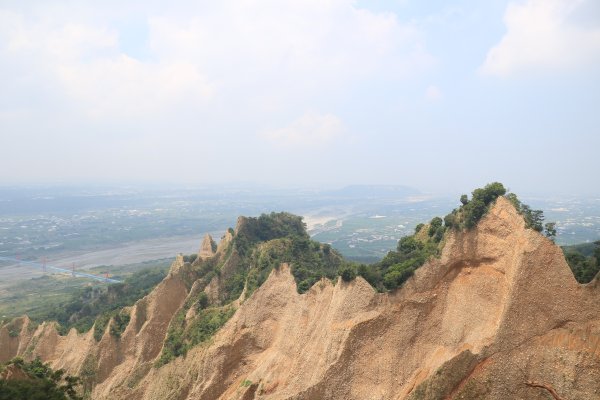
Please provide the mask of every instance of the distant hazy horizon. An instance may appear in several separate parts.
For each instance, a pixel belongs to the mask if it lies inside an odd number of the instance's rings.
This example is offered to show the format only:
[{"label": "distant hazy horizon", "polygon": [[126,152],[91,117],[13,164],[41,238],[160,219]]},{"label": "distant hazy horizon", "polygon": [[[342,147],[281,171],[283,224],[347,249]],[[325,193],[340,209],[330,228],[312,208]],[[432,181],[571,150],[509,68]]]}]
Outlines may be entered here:
[{"label": "distant hazy horizon", "polygon": [[[461,194],[471,195],[472,190],[498,180],[490,180],[474,186],[457,186],[443,190],[437,187],[407,185],[392,183],[350,183],[346,184],[336,183],[314,183],[294,184],[290,182],[281,184],[273,183],[239,182],[204,183],[126,181],[76,182],[36,182],[0,183],[0,192],[10,190],[20,191],[25,190],[78,191],[123,191],[128,190],[144,192],[155,191],[201,191],[205,190],[216,191],[222,190],[229,191],[245,191],[252,193],[260,194],[266,191],[271,192],[312,191],[321,192],[331,190],[341,190],[353,186],[366,187],[378,186],[383,187],[403,187],[417,191],[419,195],[426,195],[453,198]],[[592,186],[580,192],[574,192],[562,187],[546,188],[538,188],[526,186],[520,188],[500,180],[509,191],[526,198],[534,198],[544,196],[560,198],[600,198],[600,187]]]},{"label": "distant hazy horizon", "polygon": [[341,187],[353,184],[401,184],[430,193],[466,193],[491,181],[501,181],[517,193],[532,195],[597,195],[600,166],[600,2],[592,0],[526,0],[479,2],[456,0],[450,2],[315,0],[282,3],[278,1],[247,2],[234,0],[218,2],[122,2],[6,1],[0,3],[0,185],[172,185],[232,184],[269,185],[275,187]]},{"label": "distant hazy horizon", "polygon": [[[358,187],[365,190],[371,187],[390,188],[403,188],[409,191],[414,191],[414,197],[427,196],[454,199],[458,202],[458,197],[462,194],[471,195],[472,190],[494,181],[487,181],[481,184],[469,187],[457,186],[448,190],[441,190],[435,187],[417,186],[389,183],[369,183],[329,184],[323,183],[289,184],[243,182],[198,183],[156,182],[139,182],[72,182],[66,183],[48,182],[4,184],[0,183],[0,201],[9,193],[20,195],[29,192],[49,193],[54,196],[63,194],[67,196],[92,194],[93,195],[109,194],[142,193],[148,194],[153,192],[165,194],[171,191],[175,193],[192,193],[201,194],[205,192],[216,194],[241,192],[251,195],[289,195],[295,193],[317,193],[321,194],[333,191],[342,191],[349,188]],[[596,187],[589,187],[590,190],[576,193],[557,187],[545,190],[528,187],[524,187],[520,190],[506,182],[502,182],[509,192],[513,192],[526,199],[546,198],[565,199],[600,199],[600,190]],[[382,198],[376,192],[375,197]],[[398,198],[405,198],[404,194]]]}]

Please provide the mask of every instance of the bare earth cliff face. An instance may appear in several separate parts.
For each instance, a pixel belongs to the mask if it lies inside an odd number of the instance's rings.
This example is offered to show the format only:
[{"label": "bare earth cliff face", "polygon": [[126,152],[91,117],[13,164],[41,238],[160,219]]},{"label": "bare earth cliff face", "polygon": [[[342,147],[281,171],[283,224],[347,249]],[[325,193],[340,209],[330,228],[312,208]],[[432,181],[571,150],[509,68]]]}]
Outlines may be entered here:
[{"label": "bare earth cliff face", "polygon": [[[361,277],[349,283],[320,281],[307,294],[298,294],[288,265],[275,270],[261,287],[240,304],[235,314],[210,342],[195,347],[187,354],[159,368],[152,366],[160,353],[170,320],[186,300],[188,290],[178,272],[182,259],[177,259],[170,275],[149,295],[131,308],[131,321],[119,340],[106,332],[98,344],[91,333],[78,335],[73,329],[66,337],[59,336],[52,324],[45,324],[30,332],[26,317],[21,322],[21,335],[12,338],[6,328],[0,329],[0,362],[18,355],[29,357],[39,355],[54,366],[94,381],[93,399],[469,399],[549,399],[547,389],[530,386],[533,382],[552,387],[564,399],[600,399],[600,290],[597,279],[587,285],[577,284],[559,248],[536,232],[525,229],[523,220],[508,201],[501,197],[473,231],[449,234],[441,258],[428,262],[395,294],[378,294]],[[210,256],[207,244],[204,257]]]}]

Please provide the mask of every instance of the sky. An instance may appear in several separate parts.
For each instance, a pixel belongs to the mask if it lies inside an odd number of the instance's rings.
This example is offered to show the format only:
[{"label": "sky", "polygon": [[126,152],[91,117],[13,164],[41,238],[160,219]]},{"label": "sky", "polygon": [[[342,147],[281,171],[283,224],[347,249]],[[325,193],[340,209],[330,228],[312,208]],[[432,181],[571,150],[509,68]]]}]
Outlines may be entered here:
[{"label": "sky", "polygon": [[431,192],[463,192],[491,181],[501,181],[517,192],[599,194],[600,148],[600,3],[596,0],[442,1],[252,0],[194,1],[22,1],[0,0],[0,184],[162,183],[205,184],[242,182],[286,186],[341,186],[349,184],[405,184]]}]

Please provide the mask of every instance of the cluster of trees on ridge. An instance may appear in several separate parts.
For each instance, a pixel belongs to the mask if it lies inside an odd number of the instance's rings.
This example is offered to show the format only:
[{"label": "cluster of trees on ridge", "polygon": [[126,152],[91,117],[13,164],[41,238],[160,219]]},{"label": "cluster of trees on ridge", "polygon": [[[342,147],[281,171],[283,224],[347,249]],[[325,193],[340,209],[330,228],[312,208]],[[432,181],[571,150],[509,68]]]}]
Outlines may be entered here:
[{"label": "cluster of trees on ridge", "polygon": [[[388,253],[382,261],[371,265],[351,263],[343,259],[341,255],[329,246],[311,240],[300,217],[287,213],[264,214],[256,218],[244,218],[235,235],[227,257],[234,258],[241,267],[223,279],[225,298],[221,298],[221,305],[237,299],[244,289],[250,294],[265,281],[272,269],[283,263],[289,263],[300,294],[306,292],[314,283],[323,278],[334,280],[340,275],[346,282],[360,275],[379,291],[389,291],[397,288],[431,257],[439,255],[443,246],[444,233],[449,229],[466,230],[474,228],[498,197],[503,196],[510,200],[525,220],[527,227],[542,233],[544,216],[542,210],[534,210],[519,201],[516,195],[509,193],[501,183],[495,182],[473,191],[470,200],[466,194],[460,197],[461,206],[443,218],[435,217],[427,225],[421,224],[416,227],[414,234],[401,239],[396,250]],[[207,260],[198,267],[199,273],[194,278],[221,276],[224,260]],[[554,223],[547,223],[545,234],[552,238],[556,235]]]},{"label": "cluster of trees on ridge", "polygon": [[[482,188],[475,189],[472,193],[471,199],[464,193],[460,198],[461,206],[448,214],[444,218],[434,217],[427,225],[421,224],[417,225],[414,234],[401,238],[395,251],[389,252],[383,260],[370,266],[360,264],[357,268],[357,274],[362,276],[374,287],[380,291],[394,290],[400,286],[421,266],[432,256],[439,256],[443,247],[444,237],[446,230],[468,230],[474,228],[487,212],[498,197],[505,196],[523,217],[527,228],[540,232],[544,231],[544,216],[542,210],[533,210],[525,204],[521,203],[514,193],[508,193],[505,187],[501,183],[495,182],[489,184]],[[555,223],[546,223],[545,228],[545,235],[553,239],[556,235]]]},{"label": "cluster of trees on ridge", "polygon": [[[307,291],[315,283],[324,277],[334,280],[343,269],[351,264],[329,245],[311,240],[301,217],[283,212],[241,219],[236,232],[230,230],[234,238],[223,254],[204,260],[197,259],[194,254],[183,258],[188,261],[184,266],[183,274],[190,288],[196,281],[195,292],[190,294],[184,305],[176,314],[169,327],[165,344],[156,366],[161,366],[178,356],[185,355],[189,349],[208,340],[236,312],[231,303],[238,298],[245,289],[246,298],[265,282],[271,271],[284,263],[289,263],[300,293]],[[204,290],[214,277],[218,277],[219,287],[219,299],[210,303]],[[196,316],[191,320],[185,320],[191,308]]]},{"label": "cluster of trees on ridge", "polygon": [[544,215],[542,210],[534,210],[529,206],[521,202],[514,193],[508,193],[505,187],[500,182],[495,182],[487,185],[483,188],[474,189],[470,201],[466,193],[460,197],[461,207],[452,211],[452,212],[444,217],[444,223],[447,227],[463,229],[470,229],[476,226],[479,220],[488,212],[490,206],[499,196],[505,196],[513,205],[518,212],[523,216],[527,228],[540,232],[544,232],[548,237],[553,238],[557,235],[555,222],[549,222],[544,225]]},{"label": "cluster of trees on ridge", "polygon": [[[21,358],[17,357],[10,361],[0,365],[0,400],[84,400],[78,393],[80,390],[80,379],[74,376],[66,375],[63,369],[53,371],[48,364],[42,362],[39,357],[30,362],[26,362]],[[4,378],[2,373],[11,368],[14,375],[11,379]]]}]

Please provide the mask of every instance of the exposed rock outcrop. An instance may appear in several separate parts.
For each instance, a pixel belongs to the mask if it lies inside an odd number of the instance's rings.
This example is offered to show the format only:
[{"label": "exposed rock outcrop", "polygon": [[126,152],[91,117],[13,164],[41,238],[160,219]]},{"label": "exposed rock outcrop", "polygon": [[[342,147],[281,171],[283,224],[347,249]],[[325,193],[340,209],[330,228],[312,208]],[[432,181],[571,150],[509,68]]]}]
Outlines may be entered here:
[{"label": "exposed rock outcrop", "polygon": [[66,368],[69,373],[84,375],[88,369],[94,373],[93,399],[473,399],[547,399],[548,392],[526,382],[540,382],[552,388],[565,399],[600,399],[600,289],[595,281],[585,286],[576,282],[559,248],[535,231],[525,229],[523,219],[509,202],[502,197],[472,231],[449,233],[441,257],[428,262],[395,293],[378,295],[362,277],[350,282],[322,280],[304,294],[299,294],[287,264],[272,272],[267,281],[250,296],[210,342],[193,348],[189,353],[159,368],[152,367],[161,349],[169,322],[186,298],[188,290],[174,270],[151,294],[133,306],[131,322],[119,340],[106,333],[97,345],[91,334],[58,336],[52,324],[43,324],[33,333],[22,327],[18,336],[10,336],[4,327],[0,332],[0,355],[4,360],[16,354],[39,355],[54,366]]},{"label": "exposed rock outcrop", "polygon": [[204,237],[199,250],[198,252],[198,256],[202,259],[206,259],[214,256],[217,245],[209,234],[206,234]]}]

